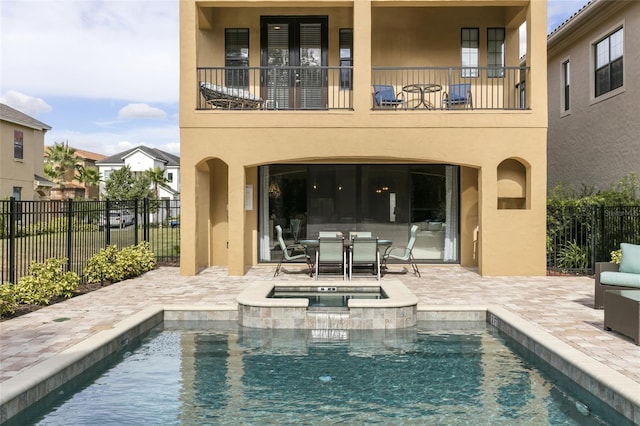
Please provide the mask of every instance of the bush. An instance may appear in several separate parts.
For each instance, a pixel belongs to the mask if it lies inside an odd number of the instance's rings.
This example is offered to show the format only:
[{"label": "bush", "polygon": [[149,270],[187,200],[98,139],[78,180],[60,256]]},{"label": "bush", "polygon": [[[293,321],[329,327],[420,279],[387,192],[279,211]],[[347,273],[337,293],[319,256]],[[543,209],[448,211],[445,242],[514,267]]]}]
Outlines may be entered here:
[{"label": "bush", "polygon": [[611,251],[611,262],[609,263],[620,264],[622,255],[622,253],[621,249],[619,249],[617,250]]},{"label": "bush", "polygon": [[87,261],[87,265],[84,270],[84,277],[88,283],[104,283],[104,281],[117,282],[122,280],[124,275],[117,265],[117,256],[119,251],[116,245],[110,245],[105,248],[100,250],[97,254],[93,256]]},{"label": "bush", "polygon": [[110,245],[88,260],[87,265],[84,271],[84,276],[88,283],[118,282],[126,279],[135,277],[155,268],[157,264],[155,254],[150,250],[150,246],[148,242],[143,242],[137,245],[125,248],[119,251],[116,245]]},{"label": "bush", "polygon": [[7,283],[0,285],[0,316],[8,316],[14,314],[17,306],[17,302],[13,284]]},{"label": "bush", "polygon": [[77,274],[73,272],[65,272],[66,258],[49,258],[43,264],[32,260],[29,270],[29,274],[21,278],[15,286],[16,301],[20,303],[46,305],[49,304],[51,299],[58,297],[70,298],[80,282]]}]

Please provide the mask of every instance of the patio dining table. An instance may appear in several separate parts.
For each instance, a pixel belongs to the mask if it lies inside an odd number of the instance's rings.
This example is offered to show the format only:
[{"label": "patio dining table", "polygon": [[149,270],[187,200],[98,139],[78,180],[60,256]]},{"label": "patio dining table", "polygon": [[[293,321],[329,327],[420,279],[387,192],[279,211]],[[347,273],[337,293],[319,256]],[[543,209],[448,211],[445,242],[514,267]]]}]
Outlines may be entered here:
[{"label": "patio dining table", "polygon": [[403,87],[403,92],[408,93],[417,94],[418,96],[416,104],[411,107],[413,109],[417,109],[421,107],[431,110],[435,109],[435,106],[426,98],[427,94],[432,93],[439,92],[442,90],[442,86],[438,84],[411,84]]}]

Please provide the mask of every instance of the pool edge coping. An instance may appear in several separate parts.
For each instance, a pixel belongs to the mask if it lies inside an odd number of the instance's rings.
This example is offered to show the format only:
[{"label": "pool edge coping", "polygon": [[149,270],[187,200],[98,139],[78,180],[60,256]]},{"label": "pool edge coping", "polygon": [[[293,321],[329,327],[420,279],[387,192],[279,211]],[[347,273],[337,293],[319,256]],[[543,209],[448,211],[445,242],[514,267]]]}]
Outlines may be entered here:
[{"label": "pool edge coping", "polygon": [[[634,423],[640,424],[640,384],[601,362],[594,359],[505,308],[493,306],[425,305],[418,304],[417,309],[418,313],[441,313],[445,315],[474,312],[481,316],[484,311],[486,322],[493,325],[513,338],[520,344],[564,374]],[[38,402],[43,396],[29,401],[29,393],[47,393],[62,385],[47,386],[46,382],[52,380],[71,369],[76,371],[66,381],[70,380],[107,356],[117,351],[132,339],[141,335],[164,321],[167,311],[175,315],[180,313],[195,314],[197,320],[204,319],[199,314],[211,312],[238,312],[237,306],[225,305],[200,306],[188,305],[154,305],[143,309],[114,324],[111,328],[99,331],[78,343],[13,377],[2,383],[2,391],[0,395],[0,423],[8,421],[23,410]],[[593,392],[593,387],[583,385],[584,379],[568,374],[564,370],[567,365],[559,365],[557,360],[550,359],[549,354],[557,357],[560,361],[575,367],[587,378],[603,385],[611,391],[613,401],[609,402],[603,395]],[[620,409],[620,399],[627,402],[631,410],[631,418]],[[78,365],[93,358],[93,363],[82,368]],[[101,350],[106,353],[101,357],[95,355]],[[522,336],[531,343],[523,342]]]}]

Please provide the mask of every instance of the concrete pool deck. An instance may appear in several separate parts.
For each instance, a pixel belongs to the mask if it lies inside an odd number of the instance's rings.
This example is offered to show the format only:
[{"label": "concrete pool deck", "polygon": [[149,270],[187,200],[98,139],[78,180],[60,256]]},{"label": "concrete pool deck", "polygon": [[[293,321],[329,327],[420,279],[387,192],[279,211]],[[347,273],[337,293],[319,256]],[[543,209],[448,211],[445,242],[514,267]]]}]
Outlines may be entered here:
[{"label": "concrete pool deck", "polygon": [[[275,265],[253,267],[244,277],[228,277],[226,268],[212,267],[193,277],[180,276],[178,268],[160,268],[135,279],[124,281],[17,318],[0,323],[0,393],[4,383],[102,331],[111,329],[121,321],[151,306],[187,306],[192,309],[215,309],[232,311],[237,307],[236,296],[255,281],[302,281],[304,270],[295,266],[285,265],[285,270],[293,273],[282,273],[276,278],[272,277]],[[419,298],[418,307],[452,307],[494,306],[504,308],[577,350],[587,358],[599,362],[616,371],[636,384],[640,396],[640,347],[624,336],[604,330],[604,311],[593,309],[593,278],[549,276],[543,277],[481,277],[475,270],[454,266],[423,266],[421,279],[409,274],[390,274],[383,279],[399,279]],[[325,279],[314,283],[331,282],[335,280]],[[397,265],[392,271],[401,269]]]}]

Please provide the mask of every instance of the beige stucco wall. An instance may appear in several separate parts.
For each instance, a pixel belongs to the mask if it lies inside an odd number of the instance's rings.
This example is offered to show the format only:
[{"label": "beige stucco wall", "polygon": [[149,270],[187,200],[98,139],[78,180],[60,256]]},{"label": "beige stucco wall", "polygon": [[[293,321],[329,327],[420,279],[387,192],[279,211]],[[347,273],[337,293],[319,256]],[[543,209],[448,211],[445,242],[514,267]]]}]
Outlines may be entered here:
[{"label": "beige stucco wall", "polygon": [[[372,8],[368,0],[342,3],[350,6],[342,21],[353,14],[354,50],[353,111],[215,111],[197,110],[196,67],[221,63],[220,53],[210,42],[217,32],[227,24],[215,21],[228,13],[223,8],[204,18],[193,2],[181,1],[181,96],[180,119],[181,133],[182,213],[181,273],[190,275],[209,265],[228,265],[230,275],[240,275],[257,262],[257,233],[258,215],[257,166],[272,163],[440,163],[461,165],[460,235],[461,265],[477,266],[483,275],[541,275],[545,273],[546,166],[546,1],[513,1],[500,15],[514,18],[525,14],[528,18],[528,64],[531,68],[528,78],[528,102],[532,109],[523,111],[371,111],[371,59],[382,60],[381,51],[372,50],[371,24],[378,25],[386,10]],[[506,159],[517,159],[526,169],[526,208],[517,210],[498,210],[498,165]],[[259,12],[243,11],[254,16],[249,22],[233,21],[228,26],[251,26],[251,56],[259,53]],[[478,22],[474,13],[461,10],[480,27],[499,25],[494,16]],[[245,211],[245,185],[253,185],[253,211]],[[431,49],[429,55],[423,55],[423,67],[439,54],[438,49]],[[409,19],[412,10],[392,10],[393,14]],[[460,22],[447,30],[456,33],[455,40],[458,44]],[[212,25],[217,31],[198,31],[198,25]],[[490,1],[469,1],[476,5],[497,4]],[[510,18],[501,25],[516,28]],[[335,8],[327,12],[337,14],[345,8]],[[207,46],[208,51],[198,50],[197,45]],[[230,22],[238,16],[228,12]],[[381,40],[376,44],[382,49],[386,44]],[[328,14],[324,9],[312,14]],[[250,65],[259,65],[257,57]]]},{"label": "beige stucco wall", "polygon": [[[583,186],[603,189],[633,172],[640,177],[640,121],[638,115],[640,100],[640,57],[638,50],[640,43],[640,1],[627,2],[601,2],[600,9],[594,12],[591,17],[580,22],[580,27],[567,32],[556,38],[549,49],[548,80],[549,129],[548,134],[548,183],[551,188],[560,181],[579,189]],[[624,87],[594,100],[594,82],[593,44],[621,26],[624,25]],[[570,111],[562,111],[562,63],[570,60]]]},{"label": "beige stucco wall", "polygon": [[[41,199],[34,189],[34,173],[44,177],[44,132],[2,120],[0,122],[0,198],[13,196],[13,187],[21,187],[22,200],[28,201]],[[14,159],[14,130],[23,131],[23,159]]]}]

